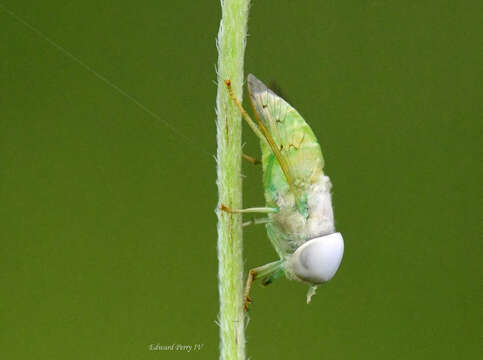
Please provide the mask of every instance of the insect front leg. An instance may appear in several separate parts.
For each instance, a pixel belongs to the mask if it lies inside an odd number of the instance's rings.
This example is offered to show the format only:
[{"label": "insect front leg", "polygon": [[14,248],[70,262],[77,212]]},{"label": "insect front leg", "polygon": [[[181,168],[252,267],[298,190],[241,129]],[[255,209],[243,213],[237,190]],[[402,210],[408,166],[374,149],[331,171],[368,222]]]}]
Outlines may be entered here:
[{"label": "insect front leg", "polygon": [[275,276],[283,271],[283,260],[277,260],[279,261],[272,262],[259,267],[254,268],[250,270],[248,276],[245,290],[244,301],[244,310],[246,311],[248,310],[248,306],[252,301],[249,295],[251,286],[254,281],[259,278],[265,278],[268,280],[264,282],[264,285],[268,285],[271,281],[279,276]]}]

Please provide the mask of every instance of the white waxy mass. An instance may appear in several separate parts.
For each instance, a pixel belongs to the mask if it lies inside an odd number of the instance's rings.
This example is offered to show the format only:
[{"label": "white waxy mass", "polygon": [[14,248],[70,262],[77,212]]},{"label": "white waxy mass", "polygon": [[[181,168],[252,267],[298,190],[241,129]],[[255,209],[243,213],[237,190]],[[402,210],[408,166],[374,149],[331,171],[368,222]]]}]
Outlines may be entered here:
[{"label": "white waxy mass", "polygon": [[344,251],[344,243],[342,235],[339,232],[312,239],[308,241],[298,248],[290,258],[288,265],[292,273],[302,280],[314,284],[320,284],[329,281],[336,273],[340,265]]}]

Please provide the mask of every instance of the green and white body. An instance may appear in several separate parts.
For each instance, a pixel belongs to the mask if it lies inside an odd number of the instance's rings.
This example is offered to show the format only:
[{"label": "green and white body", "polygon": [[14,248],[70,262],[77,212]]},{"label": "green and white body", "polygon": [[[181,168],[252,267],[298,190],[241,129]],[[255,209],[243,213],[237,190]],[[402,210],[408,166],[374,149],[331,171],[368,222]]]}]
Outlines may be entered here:
[{"label": "green and white body", "polygon": [[[284,100],[265,86],[262,82],[250,74],[247,79],[250,98],[257,117],[257,129],[251,119],[246,120],[261,139],[263,178],[266,205],[265,210],[269,217],[265,219],[268,236],[280,258],[279,260],[251,270],[247,284],[246,305],[250,300],[248,294],[251,282],[257,278],[262,277],[264,284],[268,284],[283,273],[289,278],[308,283],[310,287],[307,302],[314,293],[316,286],[331,279],[339,267],[343,255],[344,245],[341,234],[335,232],[334,220],[331,197],[331,183],[329,177],[323,173],[324,161],[319,143],[311,128],[297,111]],[[244,113],[245,118],[249,117]]]}]

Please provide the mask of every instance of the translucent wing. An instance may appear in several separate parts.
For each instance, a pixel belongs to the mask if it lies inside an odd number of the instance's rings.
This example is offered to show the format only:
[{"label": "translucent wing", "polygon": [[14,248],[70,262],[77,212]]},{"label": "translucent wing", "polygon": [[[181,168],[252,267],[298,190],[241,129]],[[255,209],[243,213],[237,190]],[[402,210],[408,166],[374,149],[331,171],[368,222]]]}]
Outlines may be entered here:
[{"label": "translucent wing", "polygon": [[249,73],[248,78],[248,86],[250,98],[257,114],[262,122],[268,130],[278,145],[282,145],[282,140],[275,124],[285,118],[291,107],[288,104],[253,75]]},{"label": "translucent wing", "polygon": [[[248,86],[250,97],[255,111],[263,124],[270,134],[276,144],[281,155],[286,160],[289,170],[290,175],[296,182],[309,183],[313,178],[322,174],[323,162],[322,152],[315,136],[310,127],[296,110],[283,99],[272,91],[253,75],[249,73],[248,78]],[[270,155],[271,151],[266,145],[262,143],[263,156],[266,161]]]}]

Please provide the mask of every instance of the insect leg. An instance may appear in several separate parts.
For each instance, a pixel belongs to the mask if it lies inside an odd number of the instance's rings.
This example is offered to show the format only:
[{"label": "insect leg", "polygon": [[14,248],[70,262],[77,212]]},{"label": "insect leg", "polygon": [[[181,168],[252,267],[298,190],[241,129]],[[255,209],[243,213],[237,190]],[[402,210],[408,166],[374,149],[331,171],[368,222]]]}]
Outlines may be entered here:
[{"label": "insect leg", "polygon": [[261,163],[261,161],[257,159],[243,153],[242,156],[242,158],[246,160],[255,165],[260,165]]},{"label": "insect leg", "polygon": [[262,282],[263,286],[267,286],[280,277],[283,273],[283,268],[281,267],[280,269],[269,276],[265,277]]},{"label": "insect leg", "polygon": [[229,80],[225,80],[225,83],[228,89],[229,94],[235,104],[238,108],[244,119],[245,119],[252,130],[263,142],[267,141],[266,137],[264,136],[259,128],[256,123],[255,123],[244,109],[241,104],[235,96],[231,87],[231,81]]},{"label": "insect leg", "polygon": [[270,278],[273,274],[277,273],[283,269],[283,260],[277,260],[279,261],[272,262],[259,267],[254,268],[250,270],[248,276],[245,290],[244,303],[244,310],[247,311],[249,303],[251,303],[251,298],[249,297],[250,289],[252,284],[257,278],[264,277]]},{"label": "insect leg", "polygon": [[223,204],[221,204],[220,209],[223,211],[230,213],[277,213],[278,209],[277,208],[267,207],[258,207],[242,209],[232,209],[228,207],[227,207]]},{"label": "insect leg", "polygon": [[267,217],[267,218],[252,219],[243,223],[242,226],[245,227],[250,225],[254,225],[270,223],[272,221],[271,219]]}]

